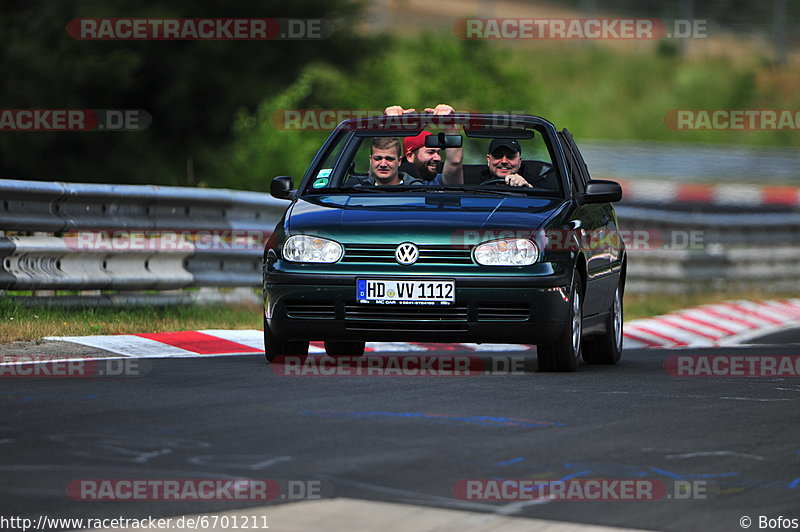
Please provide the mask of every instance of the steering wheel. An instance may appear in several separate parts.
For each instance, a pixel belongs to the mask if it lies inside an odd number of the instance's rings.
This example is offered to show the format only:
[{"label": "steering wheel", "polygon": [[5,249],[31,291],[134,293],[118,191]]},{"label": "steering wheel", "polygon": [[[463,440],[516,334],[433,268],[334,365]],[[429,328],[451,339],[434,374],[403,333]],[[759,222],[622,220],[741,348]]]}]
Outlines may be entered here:
[{"label": "steering wheel", "polygon": [[480,186],[494,184],[502,183],[505,184],[505,178],[491,178],[480,183]]}]

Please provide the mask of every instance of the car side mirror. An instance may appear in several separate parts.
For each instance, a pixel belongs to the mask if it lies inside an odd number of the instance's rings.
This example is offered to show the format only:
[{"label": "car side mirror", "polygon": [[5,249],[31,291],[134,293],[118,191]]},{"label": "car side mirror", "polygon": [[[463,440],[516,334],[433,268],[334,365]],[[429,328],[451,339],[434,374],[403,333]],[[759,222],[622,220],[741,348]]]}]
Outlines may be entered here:
[{"label": "car side mirror", "polygon": [[274,197],[280,199],[293,199],[293,178],[289,176],[278,176],[271,181],[270,188],[270,194]]},{"label": "car side mirror", "polygon": [[614,181],[604,180],[590,180],[587,184],[582,199],[583,203],[600,203],[617,202],[621,200],[622,196],[622,188],[620,184]]}]

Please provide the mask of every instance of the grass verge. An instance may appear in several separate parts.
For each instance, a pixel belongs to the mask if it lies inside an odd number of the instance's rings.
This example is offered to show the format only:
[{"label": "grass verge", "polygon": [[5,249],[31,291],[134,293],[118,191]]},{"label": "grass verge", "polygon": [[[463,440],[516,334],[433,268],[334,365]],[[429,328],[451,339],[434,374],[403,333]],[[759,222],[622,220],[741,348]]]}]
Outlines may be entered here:
[{"label": "grass verge", "polygon": [[9,298],[0,298],[0,343],[27,340],[36,340],[48,336],[108,335],[206,329],[262,329],[261,306],[255,305],[177,305],[161,307],[143,307],[122,309],[106,308],[74,309],[46,308],[28,308]]},{"label": "grass verge", "polygon": [[770,293],[761,291],[735,292],[698,292],[686,294],[626,294],[624,298],[624,317],[625,321],[656,316],[691,307],[739,299],[757,301],[764,300],[787,299],[800,297],[800,293]]}]

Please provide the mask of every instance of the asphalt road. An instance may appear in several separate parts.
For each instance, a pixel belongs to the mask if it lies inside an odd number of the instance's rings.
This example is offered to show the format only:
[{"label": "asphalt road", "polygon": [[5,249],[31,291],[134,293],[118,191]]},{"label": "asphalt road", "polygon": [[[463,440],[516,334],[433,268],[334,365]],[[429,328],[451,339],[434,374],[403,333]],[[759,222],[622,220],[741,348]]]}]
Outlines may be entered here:
[{"label": "asphalt road", "polygon": [[[731,348],[679,350],[627,350],[617,367],[581,366],[575,374],[526,373],[453,377],[286,377],[278,374],[258,356],[148,360],[140,377],[44,378],[0,378],[2,409],[0,484],[3,515],[76,517],[159,516],[202,513],[265,504],[241,502],[88,501],[69,498],[66,487],[78,479],[213,479],[236,478],[318,481],[324,496],[377,500],[562,521],[661,530],[740,530],[739,517],[750,516],[756,529],[758,516],[800,518],[800,381],[787,377],[674,377],[662,367],[672,355],[799,355],[800,345],[767,345]],[[482,502],[456,499],[452,488],[464,479],[638,479],[664,483],[666,496],[660,500]],[[675,480],[693,482],[707,490],[682,501]],[[529,357],[528,369],[536,368],[534,352],[504,354]]]}]

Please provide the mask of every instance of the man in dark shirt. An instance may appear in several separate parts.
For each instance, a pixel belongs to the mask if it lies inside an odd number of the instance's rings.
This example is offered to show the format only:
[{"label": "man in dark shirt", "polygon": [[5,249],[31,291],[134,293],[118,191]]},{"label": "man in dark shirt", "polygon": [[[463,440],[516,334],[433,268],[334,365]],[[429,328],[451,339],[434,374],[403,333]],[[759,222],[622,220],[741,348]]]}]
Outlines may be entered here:
[{"label": "man in dark shirt", "polygon": [[516,140],[512,139],[495,139],[490,142],[487,154],[487,169],[481,174],[485,174],[487,180],[492,179],[503,179],[506,185],[532,187],[524,177],[519,174],[522,163],[521,148]]},{"label": "man in dark shirt", "polygon": [[[523,163],[520,144],[514,139],[493,139],[489,145],[487,155],[487,168],[481,172],[484,181],[495,179],[502,179],[507,185],[512,186],[533,187],[532,183],[544,188],[552,188],[551,184],[547,182],[547,172],[536,173],[535,168],[529,168]],[[545,170],[544,166],[540,170]]]}]

